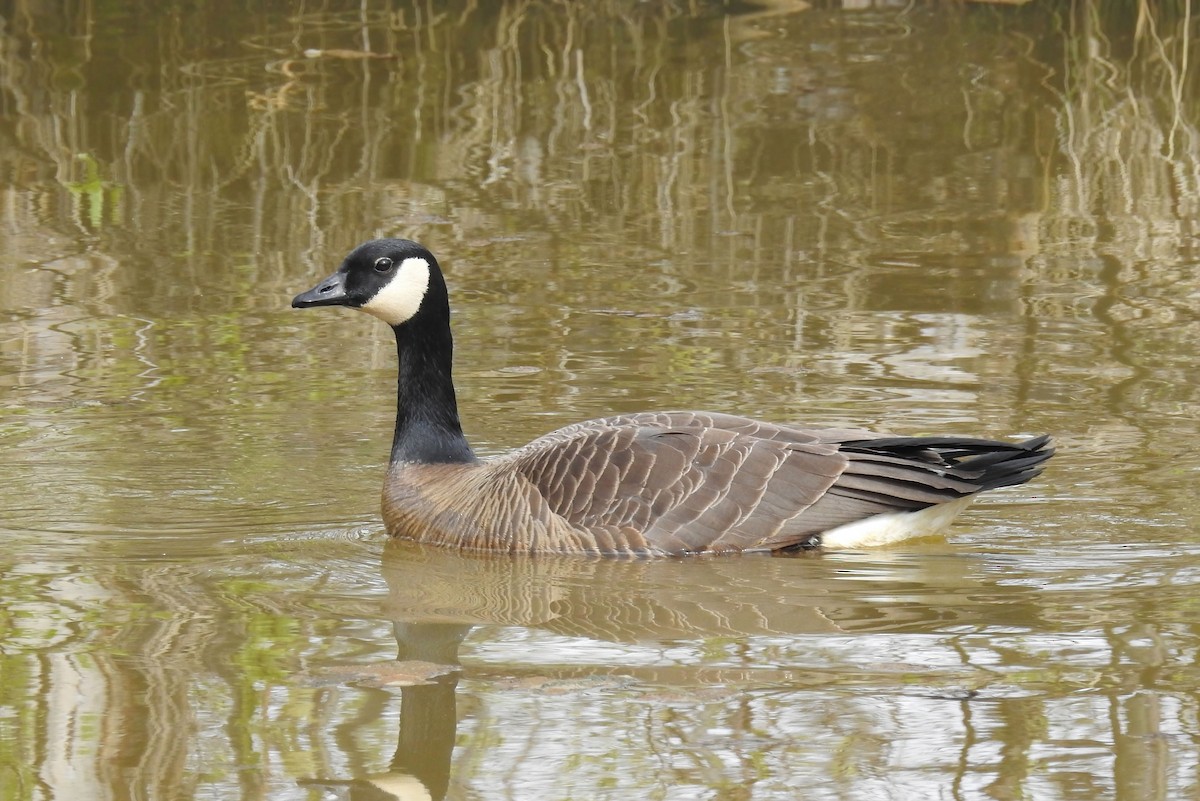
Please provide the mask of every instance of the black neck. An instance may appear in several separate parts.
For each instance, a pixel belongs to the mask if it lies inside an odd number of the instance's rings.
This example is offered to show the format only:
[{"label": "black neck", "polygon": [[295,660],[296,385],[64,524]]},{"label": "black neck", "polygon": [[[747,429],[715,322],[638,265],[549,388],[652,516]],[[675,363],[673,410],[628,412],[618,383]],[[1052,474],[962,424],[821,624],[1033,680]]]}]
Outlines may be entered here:
[{"label": "black neck", "polygon": [[428,463],[471,462],[476,460],[461,429],[451,375],[453,348],[447,311],[447,316],[427,319],[423,313],[395,328],[399,363],[397,410],[394,438],[390,458],[390,462]]}]

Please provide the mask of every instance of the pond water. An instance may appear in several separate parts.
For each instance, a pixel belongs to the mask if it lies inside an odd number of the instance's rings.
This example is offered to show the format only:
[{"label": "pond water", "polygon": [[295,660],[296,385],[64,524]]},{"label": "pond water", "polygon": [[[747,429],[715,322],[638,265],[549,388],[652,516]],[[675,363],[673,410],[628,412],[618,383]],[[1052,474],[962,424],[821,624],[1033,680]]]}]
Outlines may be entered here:
[{"label": "pond water", "polygon": [[[1182,799],[1200,795],[1200,99],[1194,47],[1200,28],[1185,4],[708,2],[317,3],[101,3],[49,0],[0,7],[0,799],[869,799]],[[386,328],[362,314],[287,308],[358,242],[379,235],[414,237],[438,254],[452,287],[460,410],[476,451],[495,455],[565,423],[621,411],[697,408],[815,424],[1014,437],[1052,432],[1061,450],[1040,479],[980,501],[942,538],[879,551],[655,561],[485,558],[386,541],[377,508],[393,413],[394,349]]]}]

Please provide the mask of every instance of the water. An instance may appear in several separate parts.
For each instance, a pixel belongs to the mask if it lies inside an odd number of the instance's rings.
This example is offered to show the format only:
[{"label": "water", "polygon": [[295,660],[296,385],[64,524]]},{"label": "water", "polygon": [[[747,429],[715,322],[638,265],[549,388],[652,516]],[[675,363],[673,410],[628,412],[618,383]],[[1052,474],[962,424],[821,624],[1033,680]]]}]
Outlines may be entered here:
[{"label": "water", "polygon": [[[257,7],[50,3],[0,8],[0,736],[0,799],[409,798],[906,799],[1177,799],[1200,793],[1197,497],[1200,155],[1193,19],[1184,7],[1024,6],[637,4],[261,4]],[[944,539],[869,553],[651,561],[471,557],[385,541],[377,510],[394,393],[393,344],[377,321],[342,310],[293,312],[287,301],[330,271],[354,244],[376,235],[413,236],[439,255],[451,284],[460,404],[469,438],[481,454],[501,453],[561,424],[614,412],[693,407],[809,423],[1009,437],[1053,432],[1061,450],[1041,480],[981,500]]]}]

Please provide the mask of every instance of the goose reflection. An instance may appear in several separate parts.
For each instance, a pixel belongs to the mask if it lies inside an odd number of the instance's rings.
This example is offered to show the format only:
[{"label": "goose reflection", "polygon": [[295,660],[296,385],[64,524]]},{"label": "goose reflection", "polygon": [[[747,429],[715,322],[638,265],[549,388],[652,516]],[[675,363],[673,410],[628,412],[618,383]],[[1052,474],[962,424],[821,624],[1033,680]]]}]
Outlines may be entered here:
[{"label": "goose reflection", "polygon": [[751,636],[921,630],[959,616],[981,600],[973,591],[986,584],[989,592],[999,589],[980,574],[978,557],[953,554],[943,542],[930,554],[876,552],[868,554],[727,558],[702,556],[673,560],[591,558],[574,556],[519,557],[461,553],[394,540],[386,544],[382,568],[388,589],[384,613],[402,630],[407,623],[518,626],[608,642],[666,642],[724,636]]},{"label": "goose reflection", "polygon": [[[383,605],[395,631],[400,664],[431,663],[447,666],[434,679],[402,688],[399,740],[387,774],[344,782],[316,781],[353,799],[442,799],[449,788],[457,724],[456,687],[461,676],[483,681],[511,681],[513,676],[492,668],[460,665],[458,648],[472,628],[482,625],[524,627],[567,637],[614,643],[658,644],[664,647],[700,644],[713,638],[791,637],[861,633],[934,631],[954,622],[999,589],[980,578],[977,559],[943,554],[916,559],[899,555],[769,558],[697,558],[685,560],[620,560],[573,557],[519,557],[461,553],[392,540],[385,547],[382,568],[389,592]],[[561,668],[558,653],[552,658],[556,678],[576,678],[591,673],[690,690],[715,684],[758,685],[794,684],[806,671],[750,662],[729,666],[696,665],[594,664]]]}]

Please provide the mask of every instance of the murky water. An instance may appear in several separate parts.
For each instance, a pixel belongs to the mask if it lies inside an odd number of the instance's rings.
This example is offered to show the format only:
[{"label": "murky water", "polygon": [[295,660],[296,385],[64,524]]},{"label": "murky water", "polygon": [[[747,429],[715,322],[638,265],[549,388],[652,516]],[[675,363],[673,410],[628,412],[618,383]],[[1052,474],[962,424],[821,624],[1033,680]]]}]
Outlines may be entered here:
[{"label": "murky water", "polygon": [[[1200,505],[1195,490],[1200,472],[1200,101],[1194,44],[1200,28],[1184,6],[1000,5],[608,3],[257,5],[45,2],[0,7],[0,799],[352,798],[959,799],[1183,799],[1200,795]],[[292,312],[286,305],[361,240],[382,234],[417,237],[442,258],[454,297],[459,395],[468,435],[480,453],[499,453],[563,423],[612,412],[689,407],[808,422],[1009,436],[1054,432],[1062,450],[1040,481],[981,501],[944,540],[871,553],[646,562],[472,557],[384,541],[377,499],[390,435],[394,353],[385,328],[361,314]]]}]

